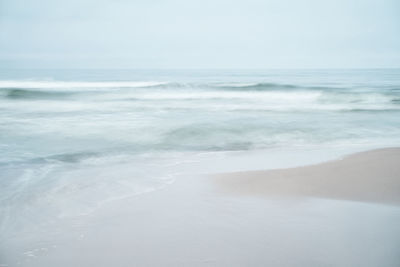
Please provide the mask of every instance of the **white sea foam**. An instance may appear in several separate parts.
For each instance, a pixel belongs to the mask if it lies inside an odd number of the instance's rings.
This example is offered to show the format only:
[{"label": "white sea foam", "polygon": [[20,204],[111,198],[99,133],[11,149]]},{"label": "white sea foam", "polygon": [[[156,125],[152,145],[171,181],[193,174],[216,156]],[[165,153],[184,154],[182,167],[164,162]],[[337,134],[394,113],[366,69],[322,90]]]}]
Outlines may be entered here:
[{"label": "white sea foam", "polygon": [[150,92],[141,94],[136,97],[144,99],[164,100],[163,99],[169,100],[178,99],[176,100],[199,99],[242,99],[246,100],[257,99],[261,99],[267,101],[281,101],[279,102],[288,101],[312,101],[316,99],[321,96],[321,92],[305,92],[307,91],[301,92],[250,92],[246,91],[242,92],[234,92],[224,91],[220,92],[200,91],[193,92],[171,91],[164,92]]},{"label": "white sea foam", "polygon": [[77,81],[40,81],[18,80],[0,80],[0,88],[21,88],[30,89],[28,88],[37,89],[46,89],[63,88],[61,89],[74,88],[78,89],[87,88],[124,88],[149,87],[167,84],[169,82],[146,81],[121,81],[99,82]]}]

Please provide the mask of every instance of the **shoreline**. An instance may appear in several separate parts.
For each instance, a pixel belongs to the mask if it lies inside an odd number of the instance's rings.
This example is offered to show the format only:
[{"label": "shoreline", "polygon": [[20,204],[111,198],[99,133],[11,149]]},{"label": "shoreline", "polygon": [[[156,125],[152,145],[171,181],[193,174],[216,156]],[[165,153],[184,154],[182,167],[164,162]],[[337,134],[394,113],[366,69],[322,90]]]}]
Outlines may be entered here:
[{"label": "shoreline", "polygon": [[215,180],[219,189],[224,193],[240,195],[254,196],[296,198],[303,197],[310,197],[356,201],[379,203],[400,206],[400,147],[378,149],[352,154],[339,159],[312,165],[283,169],[238,172],[217,174],[212,176]]},{"label": "shoreline", "polygon": [[[94,211],[84,215],[60,218],[53,221],[25,225],[24,229],[2,239],[0,243],[0,265],[36,267],[58,266],[62,267],[77,266],[185,266],[320,266],[383,266],[391,267],[398,266],[398,257],[400,205],[374,205],[379,201],[371,202],[338,201],[331,196],[321,196],[326,198],[296,199],[291,202],[291,197],[316,196],[297,193],[289,190],[285,193],[277,191],[271,195],[284,197],[275,199],[269,198],[258,179],[249,186],[249,179],[258,173],[263,179],[265,171],[244,171],[219,175],[220,188],[233,194],[224,194],[216,190],[215,181],[202,174],[192,176],[182,173],[173,184],[153,192],[106,203]],[[395,164],[400,154],[400,147],[358,153],[340,160],[331,161],[304,167],[266,171],[272,172],[282,172],[307,168],[318,168],[322,165],[343,162],[354,165],[354,157],[387,159],[389,153]],[[242,184],[234,194],[225,178],[230,182],[235,175]],[[290,188],[296,188],[294,183],[289,179]],[[247,195],[263,197],[240,197]]]}]

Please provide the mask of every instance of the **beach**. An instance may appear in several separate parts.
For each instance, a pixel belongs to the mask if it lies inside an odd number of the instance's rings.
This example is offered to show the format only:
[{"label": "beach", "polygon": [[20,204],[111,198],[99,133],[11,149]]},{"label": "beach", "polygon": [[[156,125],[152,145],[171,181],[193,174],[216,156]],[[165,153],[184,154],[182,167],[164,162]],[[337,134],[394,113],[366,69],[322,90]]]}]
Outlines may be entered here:
[{"label": "beach", "polygon": [[[314,165],[287,169],[180,177],[174,183],[155,192],[106,203],[93,212],[84,216],[68,218],[55,224],[47,224],[45,232],[54,234],[28,235],[29,231],[15,235],[13,240],[8,241],[8,249],[17,253],[7,255],[11,260],[24,250],[26,257],[19,261],[19,266],[229,266],[375,266],[396,267],[399,262],[400,218],[399,193],[398,189],[399,171],[397,164],[400,155],[398,147],[359,153],[336,160]],[[25,242],[22,246],[18,241],[24,235]]]},{"label": "beach", "polygon": [[234,192],[240,195],[254,195],[277,196],[294,198],[303,197],[310,197],[359,201],[372,202],[391,205],[400,205],[400,148],[390,148],[370,151],[347,156],[339,160],[323,163],[316,165],[286,169],[244,172],[220,175],[216,178],[222,190],[227,191]]}]

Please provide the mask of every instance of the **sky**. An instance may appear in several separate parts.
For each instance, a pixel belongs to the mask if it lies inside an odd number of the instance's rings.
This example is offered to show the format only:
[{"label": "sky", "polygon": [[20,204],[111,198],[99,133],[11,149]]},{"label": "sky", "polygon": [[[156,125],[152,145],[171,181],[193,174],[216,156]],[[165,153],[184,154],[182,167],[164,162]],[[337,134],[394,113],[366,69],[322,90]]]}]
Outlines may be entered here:
[{"label": "sky", "polygon": [[394,0],[235,0],[62,0],[0,0],[0,68],[151,68],[163,69],[204,68],[266,69],[271,68],[383,68],[400,67],[400,0]]}]

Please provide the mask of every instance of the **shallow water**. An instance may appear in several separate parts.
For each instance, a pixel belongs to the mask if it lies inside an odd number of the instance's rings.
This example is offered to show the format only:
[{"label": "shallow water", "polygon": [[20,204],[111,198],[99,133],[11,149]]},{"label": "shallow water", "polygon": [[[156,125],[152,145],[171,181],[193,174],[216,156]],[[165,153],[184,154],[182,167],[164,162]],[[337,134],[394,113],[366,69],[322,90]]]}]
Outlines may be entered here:
[{"label": "shallow water", "polygon": [[194,266],[299,266],[371,266],[396,267],[400,261],[399,254],[400,231],[398,224],[400,217],[400,207],[356,202],[309,198],[274,198],[240,197],[220,194],[212,182],[206,178],[185,176],[177,177],[176,183],[151,194],[141,194],[136,197],[106,203],[94,211],[88,214],[60,219],[45,223],[27,225],[24,230],[7,237],[7,247],[0,247],[8,254],[3,254],[5,262],[9,266]]}]

